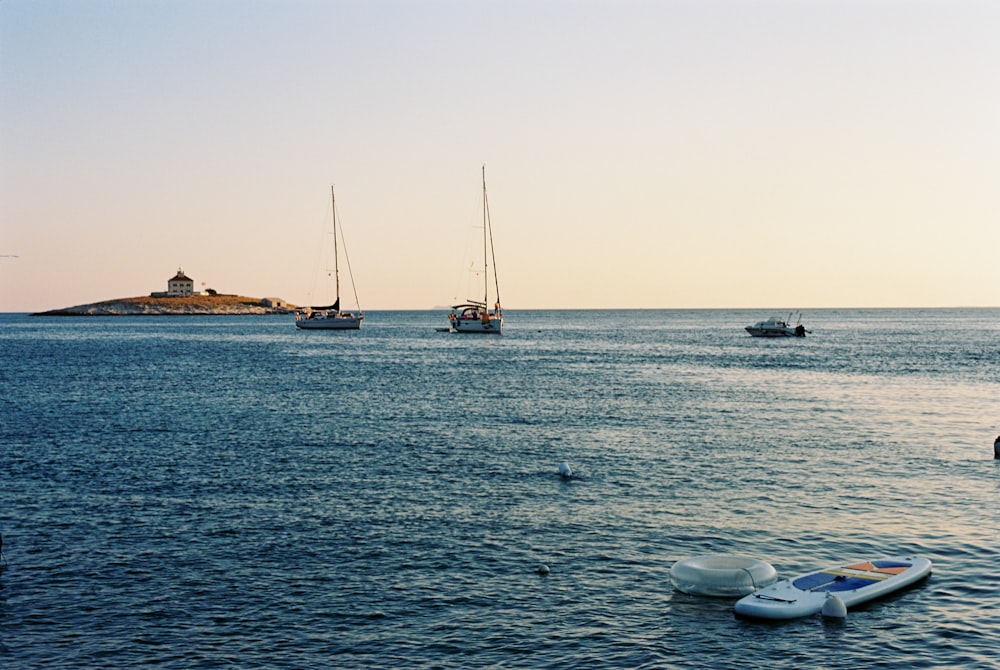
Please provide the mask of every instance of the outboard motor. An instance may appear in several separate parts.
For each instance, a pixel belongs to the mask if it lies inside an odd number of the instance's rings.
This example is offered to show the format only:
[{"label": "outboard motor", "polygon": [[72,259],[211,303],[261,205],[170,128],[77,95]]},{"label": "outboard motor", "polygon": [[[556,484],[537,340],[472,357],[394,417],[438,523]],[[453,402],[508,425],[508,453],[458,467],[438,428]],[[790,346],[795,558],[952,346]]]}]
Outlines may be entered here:
[{"label": "outboard motor", "polygon": [[803,325],[800,324],[795,327],[794,331],[795,335],[800,337],[804,337],[806,333],[806,331]]}]

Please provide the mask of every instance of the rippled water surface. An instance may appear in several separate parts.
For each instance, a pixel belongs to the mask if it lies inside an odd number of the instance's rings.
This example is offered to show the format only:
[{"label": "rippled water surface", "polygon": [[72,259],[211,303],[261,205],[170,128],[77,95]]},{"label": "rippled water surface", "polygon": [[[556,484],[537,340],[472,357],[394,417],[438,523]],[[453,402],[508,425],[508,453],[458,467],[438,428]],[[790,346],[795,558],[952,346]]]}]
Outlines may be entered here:
[{"label": "rippled water surface", "polygon": [[[444,312],[372,312],[359,332],[300,332],[289,317],[46,318],[0,315],[0,527],[7,564],[0,576],[0,666],[15,668],[154,667],[158,668],[707,667],[826,668],[996,667],[1000,642],[1000,462],[992,458],[992,442],[1000,431],[1000,310],[819,310],[805,314],[808,338],[752,339],[741,328],[770,314],[743,311],[509,312],[502,338],[436,333]],[[842,623],[811,617],[775,625],[735,618],[731,601],[674,592],[668,570],[678,559],[705,553],[738,553],[768,561],[785,577],[833,563],[899,553],[923,553],[935,563],[932,577],[912,588],[853,610]],[[568,482],[557,475],[562,460],[577,472]]]}]

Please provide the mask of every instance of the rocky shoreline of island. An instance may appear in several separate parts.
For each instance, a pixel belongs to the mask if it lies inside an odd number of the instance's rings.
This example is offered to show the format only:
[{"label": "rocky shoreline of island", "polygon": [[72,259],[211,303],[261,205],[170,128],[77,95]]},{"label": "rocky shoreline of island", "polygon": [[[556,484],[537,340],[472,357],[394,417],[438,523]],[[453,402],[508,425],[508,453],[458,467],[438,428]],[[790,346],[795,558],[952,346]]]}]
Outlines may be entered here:
[{"label": "rocky shoreline of island", "polygon": [[295,307],[281,301],[233,295],[187,295],[185,296],[148,296],[116,299],[35,313],[31,316],[178,316],[201,315],[255,315],[286,314],[294,310]]}]

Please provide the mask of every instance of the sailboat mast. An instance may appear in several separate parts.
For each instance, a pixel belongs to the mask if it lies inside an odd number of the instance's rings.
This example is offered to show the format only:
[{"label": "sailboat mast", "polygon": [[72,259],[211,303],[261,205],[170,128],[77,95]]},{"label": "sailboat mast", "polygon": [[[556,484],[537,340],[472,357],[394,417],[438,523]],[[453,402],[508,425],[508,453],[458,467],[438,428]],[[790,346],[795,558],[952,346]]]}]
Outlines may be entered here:
[{"label": "sailboat mast", "polygon": [[339,290],[339,257],[337,245],[337,217],[335,199],[334,186],[331,184],[331,193],[333,220],[333,241],[335,273],[335,284],[336,296],[335,303],[338,307],[334,308],[339,311],[340,308],[339,303],[340,299]]},{"label": "sailboat mast", "polygon": [[489,266],[488,259],[488,212],[487,195],[485,179],[485,165],[482,165],[482,172],[483,204],[483,235],[484,257],[484,297],[483,302],[486,309],[488,310],[488,270]]},{"label": "sailboat mast", "polygon": [[496,291],[496,307],[498,310],[500,302],[499,288],[495,255],[492,238],[492,230],[488,206],[488,200],[485,181],[485,166],[483,166],[483,194],[484,216],[484,266],[485,294],[484,301],[487,305],[487,310],[489,305],[488,292],[488,285],[489,263],[492,262],[494,278],[494,283]]}]

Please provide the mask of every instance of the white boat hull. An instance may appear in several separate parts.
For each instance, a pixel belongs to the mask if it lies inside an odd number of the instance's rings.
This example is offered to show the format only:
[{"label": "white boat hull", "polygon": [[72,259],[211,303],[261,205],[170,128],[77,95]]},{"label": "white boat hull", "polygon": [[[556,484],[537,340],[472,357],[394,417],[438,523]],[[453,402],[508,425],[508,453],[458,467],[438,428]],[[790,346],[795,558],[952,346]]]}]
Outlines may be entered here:
[{"label": "white boat hull", "polygon": [[752,336],[755,337],[791,337],[796,336],[794,329],[788,328],[765,328],[754,326],[749,326],[744,329]]},{"label": "white boat hull", "polygon": [[480,319],[456,319],[451,321],[451,332],[459,333],[498,334],[502,333],[503,322],[502,318],[492,318],[488,322],[484,322]]}]

